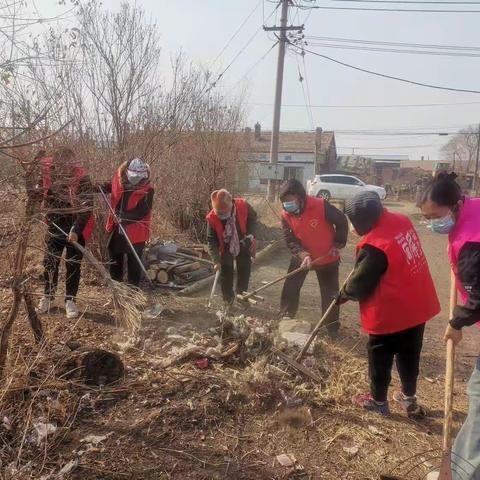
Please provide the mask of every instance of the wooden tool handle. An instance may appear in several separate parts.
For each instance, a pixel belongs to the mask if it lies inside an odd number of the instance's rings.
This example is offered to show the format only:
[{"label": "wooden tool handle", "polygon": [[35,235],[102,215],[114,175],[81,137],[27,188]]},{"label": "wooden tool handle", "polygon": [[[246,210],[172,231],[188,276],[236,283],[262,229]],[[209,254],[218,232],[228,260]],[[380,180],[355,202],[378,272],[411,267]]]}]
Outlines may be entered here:
[{"label": "wooden tool handle", "polygon": [[[330,313],[335,306],[338,298],[335,298],[331,303],[315,327],[307,341],[298,355],[296,359],[297,362],[300,362],[307,351],[310,345],[317,335],[319,330],[323,325],[327,319]],[[343,283],[341,289],[343,289],[353,273],[353,268]]]},{"label": "wooden tool handle", "polygon": [[[445,393],[444,415],[443,438],[443,449],[444,453],[449,452],[451,448],[451,432],[453,412],[454,373],[455,347],[453,342],[450,338],[447,342],[446,353]],[[454,309],[457,304],[457,297],[456,278],[452,270],[451,275],[449,313],[449,321],[453,316]]]},{"label": "wooden tool handle", "polygon": [[[242,298],[246,300],[251,297],[254,296],[261,291],[272,286],[280,281],[285,280],[297,274],[302,271],[304,271],[307,269],[304,267],[300,267],[272,281],[267,283],[256,289],[251,292],[241,295],[241,299]],[[322,256],[312,261],[311,266],[313,266],[326,257]]]}]

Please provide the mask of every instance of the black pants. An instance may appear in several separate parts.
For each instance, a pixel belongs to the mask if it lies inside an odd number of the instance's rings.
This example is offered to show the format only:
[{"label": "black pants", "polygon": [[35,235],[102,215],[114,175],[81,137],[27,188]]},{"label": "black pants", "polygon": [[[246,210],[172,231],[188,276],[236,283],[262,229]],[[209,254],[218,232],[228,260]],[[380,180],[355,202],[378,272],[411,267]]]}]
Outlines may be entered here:
[{"label": "black pants", "polygon": [[[122,282],[124,277],[124,263],[125,255],[127,258],[127,266],[128,270],[127,275],[128,283],[133,286],[139,286],[142,275],[142,270],[140,265],[124,238],[116,230],[111,237],[108,246],[110,261],[110,274],[112,279],[117,281]],[[145,245],[145,242],[133,244],[133,246],[139,258],[141,259]]]},{"label": "black pants", "polygon": [[[47,251],[44,258],[44,292],[46,296],[53,297],[57,288],[60,262],[64,249],[66,250],[65,258],[66,272],[66,300],[74,300],[78,292],[81,273],[81,263],[83,255],[71,244],[67,240],[64,235],[59,236],[57,233],[49,232],[46,239],[46,247]],[[77,242],[84,247],[85,243],[84,237],[80,235]]]},{"label": "black pants", "polygon": [[370,335],[367,345],[369,365],[369,374],[371,385],[371,395],[377,401],[386,401],[388,389],[391,381],[391,373],[394,357],[402,386],[402,392],[408,396],[412,396],[416,395],[417,380],[419,373],[419,366],[425,328],[425,324],[420,325],[394,334],[380,335]]},{"label": "black pants", "polygon": [[233,288],[234,278],[234,272],[235,268],[234,264],[236,259],[237,271],[237,278],[236,293],[241,293],[248,290],[249,283],[251,272],[251,258],[249,249],[242,247],[239,254],[235,259],[230,253],[226,252],[221,259],[221,271],[220,278],[223,300],[226,302],[231,302],[235,297],[235,293]]},{"label": "black pants", "polygon": [[[320,287],[322,312],[325,312],[334,298],[338,295],[339,287],[339,262],[335,262],[330,264],[319,266],[314,269]],[[308,274],[308,270],[304,270],[289,278],[285,281],[281,295],[281,314],[294,318],[298,310],[300,295],[300,291]],[[332,310],[326,322],[327,329],[331,333],[337,332],[339,328],[339,307],[335,306]],[[292,257],[288,270],[290,272],[300,267],[301,261],[296,257]]]}]

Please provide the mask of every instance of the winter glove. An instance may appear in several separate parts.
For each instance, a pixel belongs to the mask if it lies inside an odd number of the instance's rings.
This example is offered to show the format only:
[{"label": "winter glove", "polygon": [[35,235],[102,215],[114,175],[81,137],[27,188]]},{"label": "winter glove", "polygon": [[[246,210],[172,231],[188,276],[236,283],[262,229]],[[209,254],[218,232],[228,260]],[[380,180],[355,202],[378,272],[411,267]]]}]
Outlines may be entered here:
[{"label": "winter glove", "polygon": [[305,256],[301,264],[301,268],[308,269],[310,269],[312,265],[312,259],[309,254],[306,256]]}]

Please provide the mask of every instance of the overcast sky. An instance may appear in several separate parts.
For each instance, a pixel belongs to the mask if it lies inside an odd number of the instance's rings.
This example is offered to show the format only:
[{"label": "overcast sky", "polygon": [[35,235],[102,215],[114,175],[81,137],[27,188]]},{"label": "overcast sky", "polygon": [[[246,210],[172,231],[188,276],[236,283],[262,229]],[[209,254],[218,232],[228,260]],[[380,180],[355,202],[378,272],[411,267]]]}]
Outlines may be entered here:
[{"label": "overcast sky", "polygon": [[[275,10],[276,2],[253,0],[136,0],[158,24],[162,43],[162,62],[166,69],[170,54],[181,48],[189,58],[220,72],[241,52],[217,87],[229,96],[245,88],[248,96],[248,123],[251,127],[258,120],[265,129],[271,128],[277,54],[277,47],[260,61],[276,39],[260,29],[264,20]],[[480,94],[443,91],[411,85],[377,77],[341,66],[308,53],[305,60],[311,105],[328,105],[457,104],[444,106],[369,108],[312,108],[313,124],[327,130],[365,130],[369,129],[451,131],[480,121]],[[480,47],[480,4],[462,5],[422,5],[346,2],[330,0],[318,0],[315,5],[369,8],[477,9],[479,13],[457,13],[383,12],[315,9],[310,11],[291,9],[295,25],[305,23],[305,35],[376,41]],[[309,46],[312,50],[359,67],[420,82],[463,89],[480,90],[480,57],[439,56],[376,52]],[[421,157],[435,159],[439,158],[439,148],[449,137],[427,136],[361,136],[336,133],[339,153],[359,153],[382,154],[408,154],[413,159]],[[282,110],[281,129],[309,130],[312,126],[299,80],[298,63],[303,71],[303,59],[290,51],[286,57],[283,103],[287,105]],[[211,65],[230,38],[252,11],[252,15],[215,64]],[[105,8],[118,9],[119,0],[103,0]],[[279,14],[273,14],[267,21],[268,25],[279,24]],[[54,0],[37,0],[39,9]],[[480,55],[480,50],[468,52]]]}]

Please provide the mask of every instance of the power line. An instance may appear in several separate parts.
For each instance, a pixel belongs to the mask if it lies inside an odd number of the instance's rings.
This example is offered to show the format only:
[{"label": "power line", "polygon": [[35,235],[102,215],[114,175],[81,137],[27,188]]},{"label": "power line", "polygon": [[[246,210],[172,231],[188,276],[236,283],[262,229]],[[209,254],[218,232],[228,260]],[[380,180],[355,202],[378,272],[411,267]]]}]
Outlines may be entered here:
[{"label": "power line", "polygon": [[412,43],[383,41],[359,39],[355,39],[339,37],[329,37],[312,35],[304,37],[308,40],[309,39],[325,41],[352,43],[387,46],[420,48],[431,49],[440,49],[474,51],[480,51],[480,47],[474,46],[454,45],[432,44]]},{"label": "power line", "polygon": [[[370,70],[352,65],[333,58],[308,49],[303,49],[304,51],[325,59],[348,68],[350,68],[361,72],[380,77],[394,80],[414,85],[440,90],[459,92],[480,94],[480,90],[473,90],[442,86],[424,83],[381,73]],[[297,47],[291,43],[292,46]]]},{"label": "power line", "polygon": [[438,145],[434,144],[425,144],[423,145],[415,145],[399,146],[377,147],[353,146],[336,146],[337,149],[345,149],[352,150],[350,149],[361,150],[384,150],[403,149],[426,148],[438,147]]},{"label": "power line", "polygon": [[298,79],[301,85],[306,110],[308,119],[312,130],[314,129],[314,124],[313,115],[312,111],[310,107],[310,102],[305,89],[304,83],[303,83],[305,79],[305,75],[302,75],[300,65],[298,58],[298,56],[296,56],[297,65],[299,78]]},{"label": "power line", "polygon": [[314,126],[313,113],[311,107],[311,100],[309,83],[308,78],[307,70],[305,60],[305,55],[302,55],[303,66],[305,82],[306,89],[308,102],[309,110],[312,121],[312,126]]},{"label": "power line", "polygon": [[257,10],[262,3],[263,6],[263,0],[260,0],[249,14],[240,25],[238,28],[226,43],[222,49],[212,62],[209,68],[211,68],[217,61],[236,37],[248,21],[253,15]]},{"label": "power line", "polygon": [[[328,104],[320,105],[315,105],[311,104],[310,107],[313,108],[353,109],[360,108],[412,108],[435,107],[447,107],[451,106],[472,105],[480,105],[480,102],[459,102],[457,103],[443,103],[409,104],[395,104],[381,105],[377,104],[371,105],[326,105]],[[282,104],[282,108],[283,107],[303,108],[305,106],[302,104]],[[250,105],[267,106],[272,106],[272,103],[264,103],[246,102]]]},{"label": "power line", "polygon": [[406,12],[429,13],[480,13],[480,10],[456,10],[448,9],[450,10],[428,9],[411,9],[375,8],[353,7],[345,7],[323,6],[314,6],[306,8],[318,9],[335,10],[365,11],[388,12]]},{"label": "power line", "polygon": [[473,5],[480,4],[480,1],[443,1],[427,0],[429,1],[421,0],[330,0],[340,2],[371,3],[397,4],[427,4],[450,5]]},{"label": "power line", "polygon": [[[229,89],[227,93],[231,93],[230,92],[233,88],[234,87],[243,80],[260,64],[277,45],[279,41],[277,41],[269,47],[265,53],[250,67],[240,79],[233,84],[232,88]],[[269,104],[267,105],[271,106],[274,104]]]},{"label": "power line", "polygon": [[439,56],[462,57],[480,57],[480,53],[470,53],[456,52],[440,51],[440,52],[425,50],[412,50],[377,47],[350,45],[343,44],[343,45],[323,43],[313,42],[309,42],[309,45],[325,48],[341,49],[346,50],[353,50],[373,52],[384,53],[412,54],[419,55]]}]

